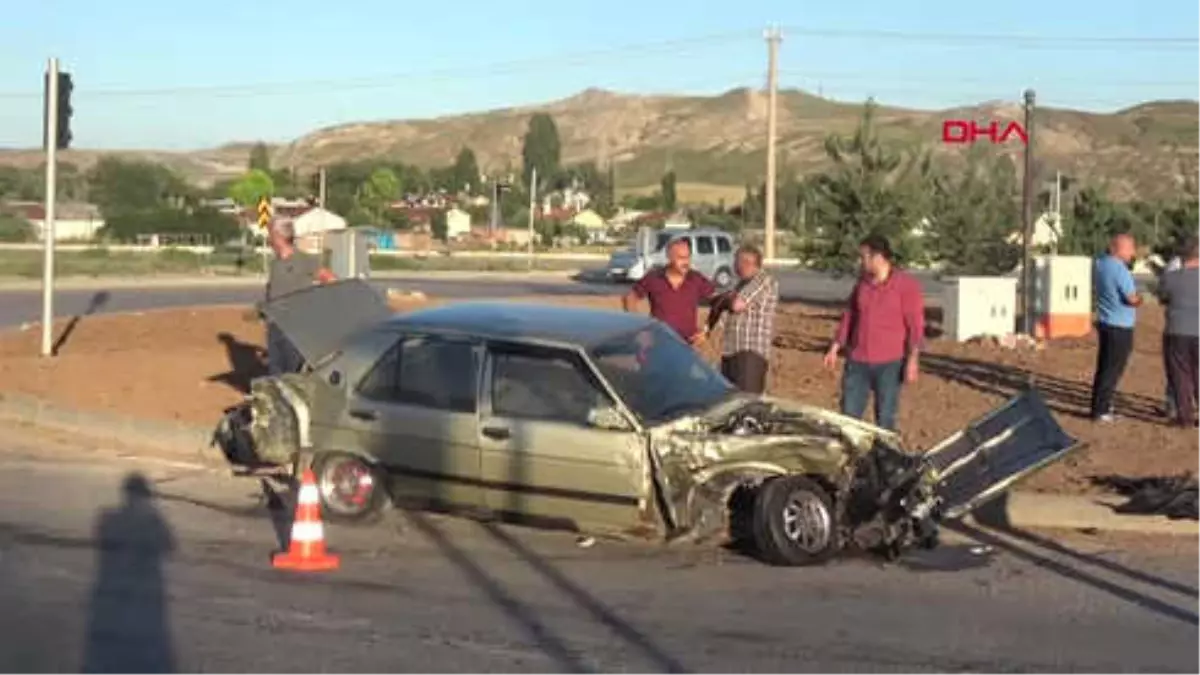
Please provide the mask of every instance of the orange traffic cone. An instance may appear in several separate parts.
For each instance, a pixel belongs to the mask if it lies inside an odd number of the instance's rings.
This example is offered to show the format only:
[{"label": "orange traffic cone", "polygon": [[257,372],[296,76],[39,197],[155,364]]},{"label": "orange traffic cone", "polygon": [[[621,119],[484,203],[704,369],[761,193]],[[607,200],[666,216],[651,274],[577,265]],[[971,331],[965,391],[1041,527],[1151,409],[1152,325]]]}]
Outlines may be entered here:
[{"label": "orange traffic cone", "polygon": [[314,474],[310,468],[305,468],[298,496],[297,505],[290,538],[289,550],[273,556],[272,563],[275,568],[302,571],[323,571],[339,568],[340,560],[338,556],[327,553],[324,542],[324,533],[320,513],[318,490]]}]

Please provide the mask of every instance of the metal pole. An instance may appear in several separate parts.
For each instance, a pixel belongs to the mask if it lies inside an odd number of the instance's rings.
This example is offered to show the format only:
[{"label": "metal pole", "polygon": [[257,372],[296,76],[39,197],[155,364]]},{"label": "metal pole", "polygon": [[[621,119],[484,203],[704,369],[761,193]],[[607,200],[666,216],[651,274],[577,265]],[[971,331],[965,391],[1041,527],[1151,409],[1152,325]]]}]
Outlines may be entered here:
[{"label": "metal pole", "polygon": [[46,148],[45,199],[43,228],[42,229],[44,258],[43,267],[43,289],[41,357],[53,357],[53,302],[56,188],[56,173],[58,130],[58,73],[59,67],[57,58],[49,58],[45,110]]},{"label": "metal pole", "polygon": [[326,205],[326,171],[324,167],[320,167],[319,172],[318,201],[318,205],[321,209],[325,209]]},{"label": "metal pole", "polygon": [[777,134],[776,121],[778,46],[782,36],[776,26],[767,31],[766,38],[768,45],[768,126],[764,226],[764,255],[767,260],[775,260],[776,192],[776,148]]},{"label": "metal pole", "polygon": [[531,171],[530,188],[530,197],[528,227],[528,265],[531,272],[534,268],[534,258],[535,212],[537,188],[537,170],[534,166]]},{"label": "metal pole", "polygon": [[1024,122],[1027,138],[1027,142],[1024,149],[1024,165],[1022,207],[1023,241],[1022,288],[1023,329],[1025,334],[1032,336],[1034,332],[1034,292],[1032,252],[1034,217],[1033,201],[1034,197],[1034,144],[1035,140],[1034,119],[1035,93],[1031,88],[1024,91]]}]

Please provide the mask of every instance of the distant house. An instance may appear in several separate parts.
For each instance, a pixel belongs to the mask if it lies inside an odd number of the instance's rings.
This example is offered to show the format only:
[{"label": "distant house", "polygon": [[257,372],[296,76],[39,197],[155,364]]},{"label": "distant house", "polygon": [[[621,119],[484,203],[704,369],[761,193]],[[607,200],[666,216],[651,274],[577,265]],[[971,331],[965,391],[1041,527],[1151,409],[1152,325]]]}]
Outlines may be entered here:
[{"label": "distant house", "polygon": [[[74,241],[94,239],[105,223],[96,205],[84,203],[61,203],[56,205],[54,232],[54,241]],[[44,240],[45,222],[44,204],[33,202],[11,202],[6,206],[17,216],[26,219],[32,227],[35,235],[39,241]]]},{"label": "distant house", "polygon": [[448,210],[445,215],[446,221],[446,237],[450,240],[458,239],[469,235],[471,231],[471,217],[469,213],[456,207]]},{"label": "distant house", "polygon": [[572,224],[582,227],[590,232],[599,232],[607,229],[608,225],[604,218],[592,209],[587,209],[576,214],[571,220]]}]

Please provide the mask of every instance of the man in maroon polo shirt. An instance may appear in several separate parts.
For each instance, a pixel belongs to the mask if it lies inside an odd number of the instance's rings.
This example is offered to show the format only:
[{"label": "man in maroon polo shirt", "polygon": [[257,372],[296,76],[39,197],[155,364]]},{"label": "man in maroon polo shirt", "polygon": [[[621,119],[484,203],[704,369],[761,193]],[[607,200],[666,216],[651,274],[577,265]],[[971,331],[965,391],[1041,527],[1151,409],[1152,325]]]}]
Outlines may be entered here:
[{"label": "man in maroon polo shirt", "polygon": [[837,335],[824,360],[826,367],[835,368],[840,353],[846,356],[842,385],[841,413],[861,419],[865,412],[868,396],[873,394],[876,425],[896,431],[896,416],[902,383],[915,383],[919,371],[918,358],[924,335],[924,309],[922,288],[916,279],[893,265],[893,256],[888,239],[872,234],[862,241],[859,248],[861,275],[852,292],[838,327]]},{"label": "man in maroon polo shirt", "polygon": [[698,307],[701,302],[712,300],[716,291],[715,286],[704,276],[690,268],[690,242],[684,237],[670,242],[666,248],[667,264],[664,268],[651,270],[633,286],[629,293],[622,298],[622,306],[627,313],[633,311],[638,300],[648,299],[652,316],[671,327],[688,343],[699,346],[707,334],[698,327]]}]

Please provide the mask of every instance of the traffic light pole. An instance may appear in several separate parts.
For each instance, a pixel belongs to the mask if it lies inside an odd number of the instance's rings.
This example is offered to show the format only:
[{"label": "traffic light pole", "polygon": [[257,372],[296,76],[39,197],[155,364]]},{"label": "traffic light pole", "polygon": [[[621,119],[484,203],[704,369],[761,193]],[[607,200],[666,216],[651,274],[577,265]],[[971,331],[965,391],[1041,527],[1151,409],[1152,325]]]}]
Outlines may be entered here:
[{"label": "traffic light pole", "polygon": [[46,94],[46,118],[44,122],[46,130],[46,144],[45,203],[42,233],[44,258],[43,267],[43,290],[41,356],[46,357],[53,356],[53,304],[56,190],[56,171],[58,136],[58,105],[59,67],[57,58],[51,58],[49,61]]}]

